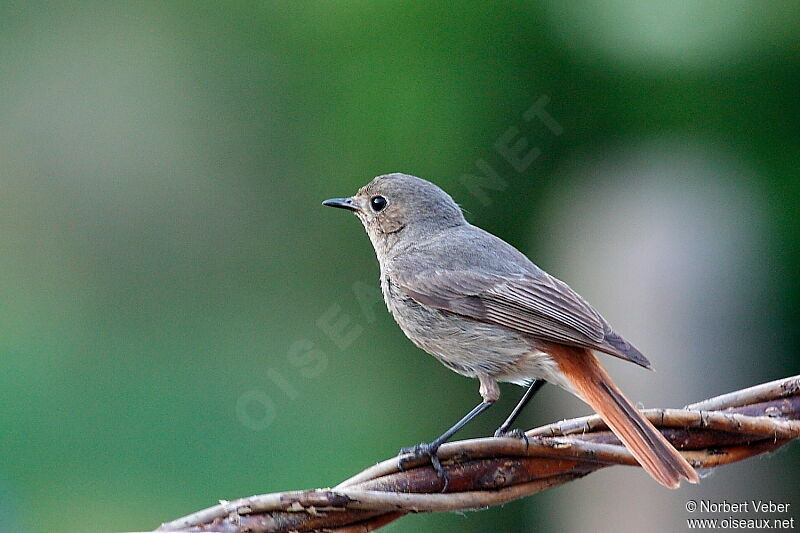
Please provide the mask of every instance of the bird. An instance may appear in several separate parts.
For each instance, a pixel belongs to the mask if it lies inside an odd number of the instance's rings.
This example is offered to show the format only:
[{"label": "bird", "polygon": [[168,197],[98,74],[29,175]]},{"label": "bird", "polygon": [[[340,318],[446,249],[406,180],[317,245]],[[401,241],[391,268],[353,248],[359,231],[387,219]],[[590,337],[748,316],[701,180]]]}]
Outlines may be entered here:
[{"label": "bird", "polygon": [[494,436],[525,436],[518,430],[511,430],[514,420],[545,382],[552,383],[580,398],[598,414],[648,474],[665,487],[676,489],[683,478],[696,484],[700,477],[688,462],[618,389],[596,355],[601,352],[650,369],[650,361],[634,346],[618,334],[592,306],[565,283],[539,268],[524,254],[500,238],[469,223],[452,197],[432,182],[402,172],[377,176],[350,197],[325,199],[323,205],[352,211],[362,223],[375,251],[380,269],[380,286],[387,308],[409,340],[454,372],[478,380],[481,402],[437,439],[401,450],[401,466],[410,460],[426,456],[447,487],[447,476],[438,458],[438,447],[499,399],[501,381],[527,387],[525,394]]}]

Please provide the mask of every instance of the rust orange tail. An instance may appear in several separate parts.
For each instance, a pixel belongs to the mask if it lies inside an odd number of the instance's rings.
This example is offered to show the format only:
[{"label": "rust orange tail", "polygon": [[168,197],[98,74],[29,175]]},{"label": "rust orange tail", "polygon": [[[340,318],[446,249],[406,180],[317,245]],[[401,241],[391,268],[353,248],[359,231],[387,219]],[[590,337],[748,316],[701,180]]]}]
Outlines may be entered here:
[{"label": "rust orange tail", "polygon": [[555,345],[547,351],[553,356],[563,374],[581,398],[596,411],[642,466],[656,481],[669,488],[677,488],[682,477],[695,484],[699,481],[698,475],[692,467],[650,422],[645,418],[639,412],[614,384],[593,353],[586,349]]}]

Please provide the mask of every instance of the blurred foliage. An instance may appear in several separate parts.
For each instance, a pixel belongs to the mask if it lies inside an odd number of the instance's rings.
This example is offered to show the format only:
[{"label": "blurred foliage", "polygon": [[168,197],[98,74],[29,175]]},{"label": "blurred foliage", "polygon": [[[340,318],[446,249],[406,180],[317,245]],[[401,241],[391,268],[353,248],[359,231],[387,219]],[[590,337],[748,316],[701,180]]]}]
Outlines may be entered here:
[{"label": "blurred foliage", "polygon": [[[776,300],[761,303],[781,318],[773,325],[786,353],[769,363],[780,374],[796,373],[800,315],[800,135],[800,13],[792,2],[702,2],[697,4],[517,2],[18,2],[0,1],[0,505],[0,522],[16,532],[142,530],[227,497],[332,484],[409,444],[433,437],[477,401],[476,384],[450,373],[406,341],[379,301],[375,255],[356,220],[318,207],[323,198],[350,194],[376,174],[399,170],[436,180],[464,206],[471,220],[531,253],[552,236],[530,233],[538,212],[560,187],[559,172],[575,159],[666,135],[680,143],[712,144],[755,172],[736,175],[765,200],[772,279],[781,280]],[[477,514],[408,517],[392,531],[515,531],[546,526],[535,498]],[[519,174],[495,151],[495,141],[514,126],[543,152],[528,169]],[[490,163],[506,185],[483,202],[464,186],[464,174],[479,174],[476,162]],[[543,94],[551,99],[548,109],[565,130],[559,137],[520,115]],[[331,337],[318,322],[349,315],[354,338]],[[467,433],[484,434],[501,420],[496,412]],[[502,408],[509,407],[519,393],[508,389]],[[254,392],[261,402],[242,404],[242,395]],[[301,358],[315,349],[318,367]],[[241,419],[265,421],[258,431]]]}]

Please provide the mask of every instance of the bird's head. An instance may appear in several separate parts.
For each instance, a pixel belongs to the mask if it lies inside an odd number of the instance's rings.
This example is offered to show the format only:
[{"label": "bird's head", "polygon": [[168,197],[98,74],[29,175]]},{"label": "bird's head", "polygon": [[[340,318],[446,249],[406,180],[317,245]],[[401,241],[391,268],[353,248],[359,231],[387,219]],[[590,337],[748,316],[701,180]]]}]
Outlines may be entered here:
[{"label": "bird's head", "polygon": [[393,173],[379,176],[360,188],[354,196],[346,198],[335,198],[324,201],[323,205],[351,210],[358,216],[365,228],[379,256],[398,242],[413,242],[425,238],[445,229],[466,223],[460,208],[448,194],[436,185],[420,178],[400,173]]}]

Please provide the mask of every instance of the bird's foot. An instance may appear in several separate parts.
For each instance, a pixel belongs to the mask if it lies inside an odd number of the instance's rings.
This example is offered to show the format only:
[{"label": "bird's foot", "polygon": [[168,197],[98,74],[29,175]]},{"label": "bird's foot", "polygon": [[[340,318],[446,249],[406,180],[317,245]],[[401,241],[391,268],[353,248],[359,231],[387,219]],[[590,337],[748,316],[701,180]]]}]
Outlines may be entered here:
[{"label": "bird's foot", "polygon": [[432,443],[421,443],[411,447],[401,448],[398,460],[398,468],[403,471],[406,465],[424,456],[428,457],[434,470],[439,478],[443,481],[443,487],[440,492],[445,492],[449,483],[449,479],[447,474],[442,466],[438,456],[438,450],[439,446]]},{"label": "bird's foot", "polygon": [[529,445],[529,441],[527,436],[522,430],[518,429],[514,429],[508,430],[500,428],[494,432],[494,437],[508,437],[517,438],[523,441],[525,445],[526,451]]}]

